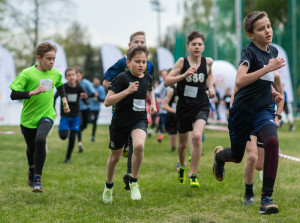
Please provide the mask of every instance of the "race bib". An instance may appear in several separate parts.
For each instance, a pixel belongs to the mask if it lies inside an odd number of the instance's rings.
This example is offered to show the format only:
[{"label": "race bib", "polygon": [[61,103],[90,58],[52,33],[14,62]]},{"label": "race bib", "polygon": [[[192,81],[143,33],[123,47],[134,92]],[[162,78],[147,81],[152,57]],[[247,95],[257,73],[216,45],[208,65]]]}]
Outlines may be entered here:
[{"label": "race bib", "polygon": [[141,99],[134,99],[133,102],[133,110],[136,111],[145,111],[146,109],[145,104],[145,100]]},{"label": "race bib", "polygon": [[40,81],[40,85],[44,84],[44,85],[46,89],[46,91],[52,91],[52,80],[50,79],[41,79]]},{"label": "race bib", "polygon": [[79,95],[75,94],[67,94],[67,101],[70,102],[76,102],[77,100],[77,96]]},{"label": "race bib", "polygon": [[266,74],[259,79],[264,80],[274,82],[274,72],[270,72]]},{"label": "race bib", "polygon": [[188,97],[195,98],[197,97],[198,89],[198,87],[191,86],[185,85],[184,94],[184,96]]}]

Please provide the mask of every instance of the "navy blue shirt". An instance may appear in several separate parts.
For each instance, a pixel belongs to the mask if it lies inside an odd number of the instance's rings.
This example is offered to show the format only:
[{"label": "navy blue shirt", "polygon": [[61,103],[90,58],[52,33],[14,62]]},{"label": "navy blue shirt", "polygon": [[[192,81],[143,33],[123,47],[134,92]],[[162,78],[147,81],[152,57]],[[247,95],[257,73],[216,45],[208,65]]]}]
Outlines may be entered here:
[{"label": "navy blue shirt", "polygon": [[[273,101],[271,91],[271,86],[274,80],[274,72],[269,72],[254,82],[244,87],[239,89],[234,98],[233,106],[251,113],[256,114],[261,110],[265,108],[269,108],[273,107],[272,103]],[[276,58],[278,55],[278,50],[274,47],[268,44],[268,51],[264,51],[260,49],[252,42],[243,49],[241,57],[239,64],[240,65],[247,63],[249,68],[248,73],[254,72],[268,65],[270,59]]]},{"label": "navy blue shirt", "polygon": [[[118,74],[127,70],[129,70],[129,68],[126,63],[127,58],[126,57],[122,57],[124,58],[119,59],[116,63],[107,70],[104,75],[104,79],[110,82],[115,78]],[[153,65],[151,62],[147,61],[147,66],[145,72],[145,74],[149,74],[152,75],[153,71]]]}]

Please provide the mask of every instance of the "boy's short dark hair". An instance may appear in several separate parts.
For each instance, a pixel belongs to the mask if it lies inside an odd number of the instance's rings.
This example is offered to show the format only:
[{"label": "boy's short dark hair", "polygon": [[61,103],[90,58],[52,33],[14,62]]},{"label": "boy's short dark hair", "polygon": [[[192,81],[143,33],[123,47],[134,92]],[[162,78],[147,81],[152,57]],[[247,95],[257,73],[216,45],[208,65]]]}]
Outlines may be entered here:
[{"label": "boy's short dark hair", "polygon": [[136,36],[143,35],[145,38],[145,32],[143,31],[139,31],[137,32],[136,32],[132,34],[131,33],[130,40],[130,44],[132,42],[134,37]]},{"label": "boy's short dark hair", "polygon": [[57,50],[57,47],[53,44],[52,44],[49,42],[42,42],[44,43],[40,43],[37,47],[36,50],[36,54],[40,56],[41,57],[43,57],[45,53],[52,51],[55,51],[56,54]]},{"label": "boy's short dark hair", "polygon": [[144,52],[146,55],[147,58],[149,52],[148,51],[146,47],[142,46],[136,46],[138,47],[130,48],[128,49],[126,53],[127,59],[130,60],[137,54],[141,52]]},{"label": "boy's short dark hair", "polygon": [[101,81],[101,79],[100,75],[96,74],[95,74],[93,78],[96,78]]},{"label": "boy's short dark hair", "polygon": [[68,67],[65,71],[65,78],[67,74],[67,73],[72,70],[76,70],[74,68],[70,67]]},{"label": "boy's short dark hair", "polygon": [[264,11],[254,11],[249,13],[248,13],[246,17],[244,18],[243,23],[244,28],[246,32],[251,33],[253,33],[254,23],[258,20],[264,17],[268,17],[268,14]]},{"label": "boy's short dark hair", "polygon": [[76,73],[79,73],[83,75],[83,70],[79,67],[78,66],[74,68]]},{"label": "boy's short dark hair", "polygon": [[205,38],[204,35],[205,34],[203,34],[196,30],[193,31],[188,35],[187,40],[187,45],[192,41],[197,38],[201,38],[204,43]]}]

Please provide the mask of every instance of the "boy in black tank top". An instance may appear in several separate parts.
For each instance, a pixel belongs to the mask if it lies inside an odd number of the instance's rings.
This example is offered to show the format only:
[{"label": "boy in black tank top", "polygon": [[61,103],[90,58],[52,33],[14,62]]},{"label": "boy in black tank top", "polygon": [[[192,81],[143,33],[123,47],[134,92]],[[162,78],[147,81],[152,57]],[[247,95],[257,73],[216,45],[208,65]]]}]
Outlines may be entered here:
[{"label": "boy in black tank top", "polygon": [[238,69],[235,83],[238,90],[234,96],[234,100],[229,112],[228,126],[231,144],[231,147],[223,149],[223,146],[216,146],[215,151],[213,170],[214,176],[219,182],[224,179],[225,172],[224,168],[225,162],[232,162],[239,163],[242,161],[247,141],[249,141],[251,132],[257,132],[263,141],[265,151],[264,168],[264,175],[262,193],[259,213],[266,214],[279,213],[278,206],[274,204],[271,198],[277,172],[278,164],[278,151],[279,145],[276,126],[273,120],[275,113],[271,114],[273,109],[272,88],[272,83],[274,80],[274,71],[284,66],[284,59],[278,57],[278,51],[275,47],[271,46],[273,31],[268,16],[265,12],[254,11],[248,14],[244,20],[244,27],[248,37],[252,42],[243,49],[241,58]]},{"label": "boy in black tank top", "polygon": [[[185,184],[186,177],[185,174],[186,169],[185,164],[185,155],[188,142],[188,132],[192,130],[192,136],[193,148],[191,156],[191,168],[189,172],[189,181],[191,187],[199,188],[199,183],[196,176],[202,151],[202,134],[205,127],[209,112],[209,101],[207,97],[213,98],[215,94],[215,90],[213,86],[213,78],[211,68],[213,61],[211,58],[207,58],[201,57],[205,47],[204,44],[204,35],[198,31],[194,31],[189,34],[186,47],[189,52],[190,56],[186,58],[180,58],[165,80],[165,86],[171,86],[177,83],[177,94],[179,98],[176,111],[176,115],[178,122],[179,141],[178,152],[180,167],[178,173],[178,182],[181,184]],[[208,97],[206,92],[207,87],[208,87]]]}]

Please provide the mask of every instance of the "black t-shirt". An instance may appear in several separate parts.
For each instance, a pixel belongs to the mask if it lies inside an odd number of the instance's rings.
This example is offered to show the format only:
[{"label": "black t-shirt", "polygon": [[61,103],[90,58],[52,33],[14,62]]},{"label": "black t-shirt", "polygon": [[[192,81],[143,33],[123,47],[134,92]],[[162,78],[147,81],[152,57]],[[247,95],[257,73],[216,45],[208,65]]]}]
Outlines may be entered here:
[{"label": "black t-shirt", "polygon": [[119,128],[120,127],[128,128],[140,120],[147,120],[146,102],[147,90],[152,91],[152,79],[151,75],[145,75],[141,78],[135,77],[137,76],[132,75],[130,71],[126,71],[121,73],[114,79],[108,89],[111,90],[115,93],[119,93],[128,88],[129,85],[137,80],[139,82],[139,86],[137,91],[127,96],[116,104],[111,123],[111,126]]},{"label": "black t-shirt", "polygon": [[[170,107],[176,110],[178,99],[179,99],[177,95],[177,91],[175,86],[170,87],[172,88],[174,93],[173,94],[173,95],[168,104]],[[176,116],[176,114],[168,112],[167,111],[167,115],[170,116]]]},{"label": "black t-shirt", "polygon": [[[249,112],[255,114],[264,108],[273,107],[272,103],[273,101],[271,91],[271,86],[274,79],[274,72],[269,72],[256,81],[240,89],[239,90],[234,97],[233,106],[238,107],[238,108]],[[268,44],[268,51],[264,51],[260,49],[252,42],[243,49],[241,57],[239,64],[240,65],[246,62],[249,68],[248,73],[254,72],[268,65],[270,59],[276,58],[278,55],[278,50],[274,47]]]},{"label": "black t-shirt", "polygon": [[[85,92],[81,85],[77,84],[77,86],[75,87],[70,87],[66,82],[64,85],[66,96],[67,101],[70,109],[70,113],[66,114],[65,114],[63,110],[63,106],[61,104],[61,116],[64,117],[72,117],[79,116],[80,114],[80,104],[79,106],[80,93],[84,93]],[[55,101],[58,96],[58,92],[56,92],[54,99]]]},{"label": "black t-shirt", "polygon": [[[177,117],[181,117],[190,116],[190,114],[197,114],[201,111],[209,111],[209,102],[208,97],[206,93],[206,81],[208,76],[207,71],[206,58],[202,56],[200,65],[198,68],[196,73],[184,79],[177,83],[177,94],[179,98],[176,111]],[[191,67],[187,59],[188,58],[184,58],[183,68],[181,72],[182,74]]]}]

